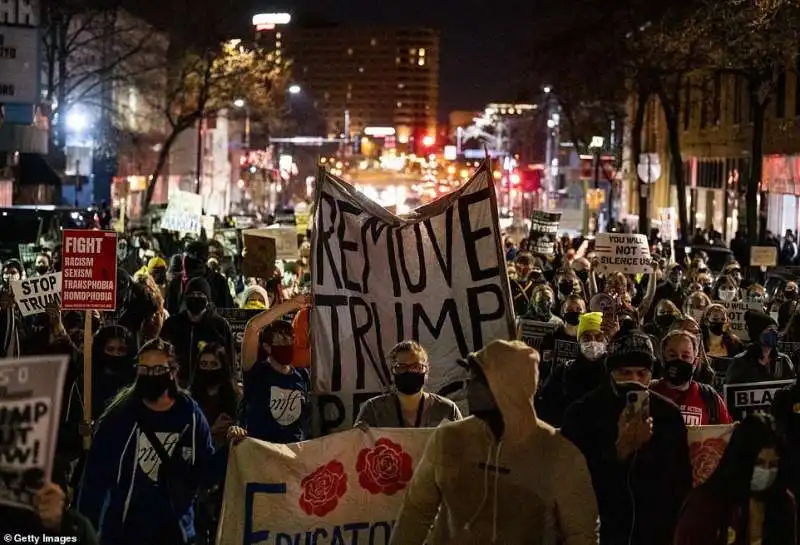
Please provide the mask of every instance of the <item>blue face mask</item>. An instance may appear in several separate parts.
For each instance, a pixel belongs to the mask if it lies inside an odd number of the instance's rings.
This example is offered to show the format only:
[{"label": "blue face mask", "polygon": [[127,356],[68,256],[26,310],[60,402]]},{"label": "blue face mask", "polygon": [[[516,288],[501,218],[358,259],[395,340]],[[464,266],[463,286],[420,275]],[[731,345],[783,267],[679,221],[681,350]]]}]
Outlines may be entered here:
[{"label": "blue face mask", "polygon": [[762,346],[770,348],[776,348],[778,341],[778,335],[777,331],[773,330],[768,330],[761,333],[759,341]]}]

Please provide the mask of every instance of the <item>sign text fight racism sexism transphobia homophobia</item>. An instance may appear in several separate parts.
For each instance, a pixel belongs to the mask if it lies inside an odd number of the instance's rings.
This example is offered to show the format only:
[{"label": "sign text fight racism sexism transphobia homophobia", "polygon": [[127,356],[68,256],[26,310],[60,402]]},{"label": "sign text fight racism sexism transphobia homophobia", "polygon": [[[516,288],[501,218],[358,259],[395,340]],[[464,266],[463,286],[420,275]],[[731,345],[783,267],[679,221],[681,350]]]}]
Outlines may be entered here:
[{"label": "sign text fight racism sexism transphobia homophobia", "polygon": [[73,230],[65,230],[63,240],[62,309],[79,310],[114,310],[116,306],[116,233],[103,231]]}]

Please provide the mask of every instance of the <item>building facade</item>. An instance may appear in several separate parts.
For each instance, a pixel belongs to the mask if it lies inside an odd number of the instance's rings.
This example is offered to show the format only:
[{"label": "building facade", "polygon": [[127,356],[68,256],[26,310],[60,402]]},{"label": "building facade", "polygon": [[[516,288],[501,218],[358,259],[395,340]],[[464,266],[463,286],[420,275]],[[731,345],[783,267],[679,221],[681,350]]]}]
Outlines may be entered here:
[{"label": "building facade", "polygon": [[257,30],[260,43],[275,47],[274,54],[290,61],[293,79],[302,89],[301,95],[292,99],[307,101],[324,117],[329,135],[353,137],[364,134],[366,127],[393,127],[399,144],[418,142],[428,135],[435,135],[439,92],[439,32],[431,29],[360,26],[327,26],[309,27],[290,24]]}]

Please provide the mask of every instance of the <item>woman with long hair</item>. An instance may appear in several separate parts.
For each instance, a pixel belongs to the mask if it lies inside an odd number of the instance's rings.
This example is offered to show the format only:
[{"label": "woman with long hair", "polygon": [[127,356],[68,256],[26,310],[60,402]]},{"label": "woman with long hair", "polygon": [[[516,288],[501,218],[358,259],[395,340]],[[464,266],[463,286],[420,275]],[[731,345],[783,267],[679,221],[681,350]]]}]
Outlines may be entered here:
[{"label": "woman with long hair", "polygon": [[202,346],[199,351],[198,362],[198,368],[190,388],[191,395],[203,412],[210,426],[215,448],[219,449],[224,447],[226,443],[226,436],[228,429],[234,422],[241,394],[235,383],[232,365],[225,349],[222,345],[215,343],[209,343]]},{"label": "woman with long hair", "polygon": [[707,481],[691,492],[679,518],[673,545],[798,545],[796,503],[779,471],[779,442],[770,415],[754,414],[745,418],[735,429],[726,450],[714,472]]}]

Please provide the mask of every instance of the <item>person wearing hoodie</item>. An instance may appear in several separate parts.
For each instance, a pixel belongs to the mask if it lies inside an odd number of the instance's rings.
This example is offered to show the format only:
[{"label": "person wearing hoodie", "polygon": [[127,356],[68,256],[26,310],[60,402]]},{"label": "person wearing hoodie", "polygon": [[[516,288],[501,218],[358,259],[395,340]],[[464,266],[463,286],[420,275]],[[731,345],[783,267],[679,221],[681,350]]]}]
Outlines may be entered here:
[{"label": "person wearing hoodie", "polygon": [[[624,321],[622,327],[612,341],[606,361],[609,377],[600,387],[569,407],[563,421],[561,432],[578,447],[585,457],[591,474],[600,514],[600,545],[668,545],[671,541],[680,508],[692,485],[692,470],[689,455],[686,427],[679,409],[670,401],[654,391],[644,396],[633,392],[645,392],[650,381],[655,360],[651,337]],[[641,405],[642,411],[630,410],[632,394],[650,401]]]},{"label": "person wearing hoodie", "polygon": [[788,355],[778,352],[777,348],[778,340],[778,334],[777,323],[766,313],[749,309],[745,314],[745,322],[751,342],[744,352],[737,355],[728,367],[726,374],[726,384],[735,384],[754,383],[795,378],[795,371],[793,363]]},{"label": "person wearing hoodie", "polygon": [[407,491],[390,539],[390,545],[489,545],[516,545],[559,542],[565,545],[593,545],[596,541],[596,506],[585,461],[578,450],[552,427],[537,418],[532,399],[538,382],[538,353],[520,341],[494,341],[467,358],[471,376],[467,395],[472,417],[440,426],[433,431]]},{"label": "person wearing hoodie", "polygon": [[219,471],[208,424],[201,410],[189,396],[178,389],[174,347],[162,339],[156,339],[143,346],[138,355],[137,375],[135,383],[118,394],[101,418],[96,428],[85,468],[78,501],[78,510],[98,529],[101,545],[181,545],[193,543],[195,536],[193,502],[200,487],[211,485]]},{"label": "person wearing hoodie", "polygon": [[364,426],[397,428],[402,427],[435,427],[445,421],[456,421],[462,418],[460,411],[454,402],[441,396],[423,391],[429,369],[427,352],[415,341],[404,341],[393,347],[389,354],[395,391],[370,399],[362,405],[356,421],[356,427]]},{"label": "person wearing hoodie", "polygon": [[241,308],[245,309],[264,310],[268,310],[269,306],[269,296],[266,290],[262,287],[258,285],[250,285],[243,290],[239,298],[241,302]]},{"label": "person wearing hoodie", "polygon": [[581,399],[602,384],[607,377],[604,365],[607,348],[607,339],[602,330],[602,312],[581,314],[577,330],[577,337],[579,344],[579,354],[577,358],[561,366],[556,367],[541,388],[536,398],[536,412],[542,420],[556,427],[560,426],[567,408],[573,403]]},{"label": "person wearing hoodie", "polygon": [[[229,325],[226,320],[219,316],[211,302],[211,288],[204,278],[197,277],[191,279],[186,286],[182,310],[166,319],[161,331],[161,337],[175,346],[180,367],[179,381],[182,386],[191,384],[197,370],[198,350],[199,343],[215,343],[225,347],[230,361],[236,361],[234,339]],[[239,370],[234,370],[237,381],[240,375]]]},{"label": "person wearing hoodie", "polygon": [[195,278],[201,278],[205,279],[210,291],[208,298],[217,308],[234,308],[235,306],[227,281],[220,273],[210,270],[207,265],[209,254],[208,244],[201,241],[193,241],[188,243],[182,256],[181,271],[169,283],[166,289],[165,306],[171,315],[179,312],[183,299],[186,295],[189,281]]}]

